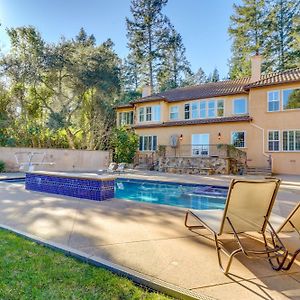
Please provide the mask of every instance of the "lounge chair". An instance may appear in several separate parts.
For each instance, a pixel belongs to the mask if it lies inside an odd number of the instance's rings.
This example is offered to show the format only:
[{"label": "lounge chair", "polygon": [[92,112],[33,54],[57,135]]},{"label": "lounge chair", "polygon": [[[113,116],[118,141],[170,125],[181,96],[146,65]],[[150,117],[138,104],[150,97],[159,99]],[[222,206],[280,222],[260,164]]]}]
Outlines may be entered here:
[{"label": "lounge chair", "polygon": [[111,162],[108,167],[107,169],[102,169],[97,171],[99,172],[96,173],[100,174],[107,173],[112,173],[116,170],[118,166],[117,163]]},{"label": "lounge chair", "polygon": [[[295,234],[299,243],[299,248],[293,249],[289,254],[289,256],[287,260],[289,262],[282,267],[283,270],[289,270],[291,267],[296,258],[300,252],[300,201],[289,215],[287,218],[279,217],[281,216],[272,215],[270,219],[271,224],[272,224],[279,236],[283,235],[286,237],[282,237],[282,240],[285,241],[285,239],[294,242],[294,240],[292,236]],[[294,248],[294,244],[293,247],[290,248]]]},{"label": "lounge chair", "polygon": [[[243,253],[248,257],[258,257],[268,259],[271,264],[273,269],[280,270],[287,255],[287,251],[273,228],[269,226],[271,235],[274,242],[272,245],[268,244],[266,236],[266,229],[269,222],[269,218],[280,184],[280,180],[275,179],[259,181],[239,180],[232,180],[228,191],[227,198],[224,210],[188,210],[185,219],[185,226],[191,230],[197,228],[206,228],[213,234],[220,268],[226,274],[228,273],[234,256],[239,253]],[[263,249],[248,249],[242,240],[240,234],[246,232],[257,232],[263,235]],[[232,234],[237,242],[239,247],[230,253],[223,247],[219,237],[223,234]],[[223,267],[221,252],[227,255],[229,258],[226,268]],[[188,219],[190,215],[201,225],[188,225]]]}]

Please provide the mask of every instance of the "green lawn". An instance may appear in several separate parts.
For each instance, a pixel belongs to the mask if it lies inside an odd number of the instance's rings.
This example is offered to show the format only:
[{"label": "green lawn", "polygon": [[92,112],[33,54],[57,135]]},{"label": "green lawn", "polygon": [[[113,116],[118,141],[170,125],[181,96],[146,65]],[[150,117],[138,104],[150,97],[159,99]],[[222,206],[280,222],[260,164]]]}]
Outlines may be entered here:
[{"label": "green lawn", "polygon": [[110,299],[168,299],[165,296],[155,293],[148,292],[136,286],[130,281],[124,278],[117,276],[106,270],[83,263],[77,260],[22,238],[4,230],[0,230],[0,299],[56,299]]}]

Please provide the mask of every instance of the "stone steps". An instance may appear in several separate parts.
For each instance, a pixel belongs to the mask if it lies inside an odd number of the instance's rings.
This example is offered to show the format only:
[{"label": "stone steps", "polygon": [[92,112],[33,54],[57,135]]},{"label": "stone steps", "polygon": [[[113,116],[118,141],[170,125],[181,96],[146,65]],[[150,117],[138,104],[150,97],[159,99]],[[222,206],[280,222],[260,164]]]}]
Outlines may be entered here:
[{"label": "stone steps", "polygon": [[247,167],[246,172],[247,175],[256,175],[267,176],[271,176],[272,174],[272,172],[270,168],[264,167]]}]

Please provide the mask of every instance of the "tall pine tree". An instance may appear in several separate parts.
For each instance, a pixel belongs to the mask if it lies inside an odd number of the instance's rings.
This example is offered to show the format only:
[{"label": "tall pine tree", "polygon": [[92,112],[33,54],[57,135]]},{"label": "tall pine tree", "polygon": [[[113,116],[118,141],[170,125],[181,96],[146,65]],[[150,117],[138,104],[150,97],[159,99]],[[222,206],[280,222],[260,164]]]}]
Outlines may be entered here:
[{"label": "tall pine tree", "polygon": [[156,84],[155,80],[158,70],[163,47],[161,43],[165,40],[168,24],[168,19],[162,12],[163,7],[166,5],[168,0],[132,0],[130,9],[132,15],[132,19],[126,18],[127,28],[128,46],[130,50],[130,54],[135,63],[141,67],[141,82],[144,84],[149,84],[153,91]]},{"label": "tall pine tree", "polygon": [[267,50],[269,50],[271,54],[270,62],[272,65],[274,70],[278,71],[282,71],[296,66],[295,58],[295,54],[293,48],[294,38],[293,33],[295,29],[296,16],[299,16],[299,12],[300,0],[269,0],[268,2],[270,9],[269,15],[268,17],[269,27],[271,30],[267,45]]},{"label": "tall pine tree", "polygon": [[259,53],[263,55],[268,61],[269,53],[265,52],[264,44],[267,36],[266,24],[267,14],[265,0],[243,0],[243,5],[234,5],[234,13],[230,18],[231,24],[228,30],[231,38],[233,39],[232,52],[232,57],[230,61],[230,69],[229,74],[230,78],[236,78],[250,75],[250,66],[249,57],[254,54]]},{"label": "tall pine tree", "polygon": [[176,88],[182,85],[185,77],[191,75],[190,63],[188,61],[185,55],[186,50],[183,44],[182,38],[180,34],[176,31],[174,27],[170,23],[169,29],[166,33],[166,39],[163,45],[161,61],[161,65],[158,72],[157,79],[160,91],[169,89]]}]

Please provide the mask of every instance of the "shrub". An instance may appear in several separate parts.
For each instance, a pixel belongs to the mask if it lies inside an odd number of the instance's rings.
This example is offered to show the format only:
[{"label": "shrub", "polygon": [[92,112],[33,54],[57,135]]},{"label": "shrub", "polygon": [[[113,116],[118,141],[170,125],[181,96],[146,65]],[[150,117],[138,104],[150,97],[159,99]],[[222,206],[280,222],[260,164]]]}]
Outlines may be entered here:
[{"label": "shrub", "polygon": [[135,134],[133,130],[126,128],[128,127],[122,126],[124,127],[116,128],[114,131],[112,135],[111,141],[111,145],[114,151],[114,155],[113,157],[115,162],[119,163],[121,162],[132,163],[138,147],[138,135]]},{"label": "shrub", "polygon": [[4,162],[0,160],[0,173],[3,172],[5,172],[5,163]]}]

